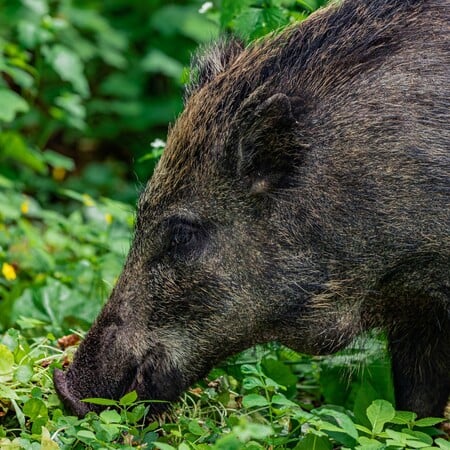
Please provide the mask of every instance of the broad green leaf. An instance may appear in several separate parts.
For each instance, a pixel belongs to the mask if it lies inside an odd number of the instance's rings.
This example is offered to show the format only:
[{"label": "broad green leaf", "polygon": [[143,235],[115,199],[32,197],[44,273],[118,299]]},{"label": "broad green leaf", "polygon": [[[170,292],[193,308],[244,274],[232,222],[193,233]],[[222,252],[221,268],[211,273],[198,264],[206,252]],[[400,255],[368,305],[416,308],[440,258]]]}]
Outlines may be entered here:
[{"label": "broad green leaf", "polygon": [[244,446],[240,440],[233,434],[228,434],[218,439],[214,445],[214,450],[240,450],[244,448]]},{"label": "broad green leaf", "polygon": [[18,400],[18,397],[15,391],[11,388],[5,384],[1,383],[0,384],[0,399],[14,400]]},{"label": "broad green leaf", "polygon": [[241,367],[241,371],[243,374],[252,375],[260,375],[261,373],[256,366],[248,364],[243,364]]},{"label": "broad green leaf", "polygon": [[398,432],[390,429],[386,429],[385,431],[388,436],[391,439],[387,439],[386,442],[389,445],[404,447],[414,448],[422,448],[429,447],[429,443],[426,443],[421,440],[415,439],[410,436],[409,433],[402,432]]},{"label": "broad green leaf", "polygon": [[60,448],[58,444],[54,441],[52,440],[49,432],[47,428],[43,427],[41,429],[41,450],[57,450]]},{"label": "broad green leaf", "polygon": [[67,47],[59,44],[57,44],[51,47],[48,46],[43,48],[43,55],[56,73],[65,81],[71,83],[76,92],[80,94],[83,98],[89,96],[89,88],[87,80],[83,72],[85,67],[77,54]]},{"label": "broad green leaf", "polygon": [[88,430],[81,430],[76,433],[77,438],[83,441],[87,440],[88,441],[95,441],[96,439],[96,437],[94,433]]},{"label": "broad green leaf", "polygon": [[41,16],[48,14],[49,11],[47,1],[43,0],[22,0],[22,3],[28,8],[36,14],[36,15]]},{"label": "broad green leaf", "polygon": [[72,127],[80,130],[84,130],[86,126],[85,120],[86,118],[86,110],[80,95],[67,92],[62,95],[57,97],[54,101],[55,105],[59,108],[53,108],[50,112],[55,119],[60,120]]},{"label": "broad green leaf", "polygon": [[243,406],[247,408],[268,406],[269,404],[268,400],[264,397],[262,395],[256,394],[249,394],[244,396],[242,402]]},{"label": "broad green leaf", "polygon": [[87,398],[80,400],[83,402],[99,405],[106,406],[117,406],[118,404],[118,402],[114,400],[110,399],[102,398]]},{"label": "broad green leaf", "polygon": [[433,439],[427,434],[419,431],[411,430],[407,428],[406,428],[402,430],[403,433],[408,435],[415,439],[424,443],[430,446],[433,444]]},{"label": "broad green leaf", "polygon": [[373,433],[378,434],[382,432],[383,428],[386,423],[391,421],[395,416],[395,410],[392,405],[388,402],[384,400],[375,400],[367,409],[366,413],[369,420],[372,425],[372,429]]},{"label": "broad green leaf", "polygon": [[296,446],[293,450],[331,450],[333,447],[330,440],[326,437],[317,435],[312,433],[308,433]]},{"label": "broad green leaf", "polygon": [[297,388],[296,384],[298,380],[296,375],[294,375],[290,367],[285,364],[281,361],[271,358],[265,358],[261,364],[263,370],[266,375],[274,380],[278,384],[288,389],[286,391],[288,396],[295,395]]},{"label": "broad green leaf", "polygon": [[220,23],[223,28],[229,25],[232,20],[240,13],[252,3],[252,0],[243,0],[239,1],[233,0],[222,0],[221,5],[221,10],[220,8],[221,14]]},{"label": "broad green leaf", "polygon": [[412,424],[415,420],[417,418],[417,414],[413,412],[405,411],[396,411],[395,417],[389,422],[391,423],[403,425],[408,424]]},{"label": "broad green leaf", "polygon": [[243,380],[242,384],[243,388],[248,391],[251,390],[255,388],[260,388],[264,386],[263,382],[258,378],[254,377],[247,377]]},{"label": "broad green leaf", "polygon": [[30,398],[24,405],[23,409],[23,413],[27,416],[33,421],[37,420],[38,418],[42,417],[47,418],[48,414],[47,406],[45,404],[43,400],[36,398]]},{"label": "broad green leaf", "polygon": [[14,131],[8,131],[0,133],[0,160],[6,157],[19,163],[23,164],[40,173],[45,174],[47,169],[41,153],[29,147],[22,136],[18,133]]},{"label": "broad green leaf", "polygon": [[[347,447],[353,447],[355,444],[358,437],[358,432],[355,425],[350,417],[343,413],[343,412],[328,408],[322,408],[318,410],[318,414],[326,420],[322,426],[324,430],[328,431],[328,435],[340,443]],[[334,422],[338,425],[337,426],[333,424]]]},{"label": "broad green leaf", "polygon": [[0,88],[0,121],[6,122],[10,122],[14,120],[18,113],[23,112],[27,112],[29,109],[28,103],[20,96],[12,90]]},{"label": "broad green leaf", "polygon": [[441,438],[439,438],[435,440],[435,442],[441,449],[446,450],[450,450],[450,442]]},{"label": "broad green leaf", "polygon": [[417,420],[414,422],[414,426],[419,427],[431,427],[439,424],[443,422],[445,419],[441,418],[440,418],[429,417]]},{"label": "broad green leaf", "polygon": [[161,450],[176,450],[176,448],[168,444],[159,442],[153,442],[153,445],[157,448]]},{"label": "broad green leaf", "polygon": [[24,365],[20,365],[16,370],[14,374],[14,378],[18,381],[24,384],[28,383],[31,379],[34,374],[33,368],[31,365],[25,364]]},{"label": "broad green leaf", "polygon": [[122,397],[121,398],[120,397],[119,404],[123,406],[127,406],[132,404],[137,400],[138,396],[136,391],[135,390],[126,394]]},{"label": "broad green leaf", "polygon": [[14,357],[13,353],[9,350],[7,346],[3,344],[0,344],[0,375],[7,375],[13,372],[14,358]]},{"label": "broad green leaf", "polygon": [[190,432],[195,435],[197,436],[201,436],[205,434],[205,429],[202,428],[199,423],[195,420],[191,420],[189,423],[188,427]]},{"label": "broad green leaf", "polygon": [[360,446],[356,447],[359,450],[381,450],[385,449],[385,445],[379,442],[374,439],[372,439],[365,437],[360,437],[358,440]]},{"label": "broad green leaf", "polygon": [[117,411],[113,410],[105,410],[100,413],[100,417],[102,421],[108,424],[120,423],[121,421],[121,417],[119,413]]},{"label": "broad green leaf", "polygon": [[290,407],[299,408],[300,408],[298,404],[288,399],[282,394],[275,394],[274,396],[273,394],[272,400],[271,400],[273,404],[281,405]]},{"label": "broad green leaf", "polygon": [[[237,431],[238,435],[242,436],[242,432],[247,433],[251,439],[263,440],[270,436],[274,434],[272,427],[263,424],[255,423],[245,423],[240,426],[233,429],[233,431]],[[243,440],[246,440],[245,436]]]},{"label": "broad green leaf", "polygon": [[75,167],[74,160],[54,151],[50,150],[46,150],[42,153],[45,160],[50,166],[58,168],[62,168],[68,171],[72,171]]},{"label": "broad green leaf", "polygon": [[183,71],[183,65],[177,60],[169,56],[161,51],[157,49],[151,49],[149,53],[145,56],[141,63],[142,69],[146,71],[151,72],[161,73],[166,75],[172,78],[178,82],[181,80],[181,76]]}]

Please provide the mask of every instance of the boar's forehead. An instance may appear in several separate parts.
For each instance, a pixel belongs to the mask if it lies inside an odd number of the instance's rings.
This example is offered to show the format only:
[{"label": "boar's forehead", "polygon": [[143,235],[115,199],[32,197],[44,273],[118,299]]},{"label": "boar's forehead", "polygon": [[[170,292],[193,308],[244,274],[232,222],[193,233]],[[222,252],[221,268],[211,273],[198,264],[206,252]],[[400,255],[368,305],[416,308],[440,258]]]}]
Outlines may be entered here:
[{"label": "boar's forehead", "polygon": [[[157,167],[140,201],[154,207],[160,207],[189,196],[191,198],[208,196],[213,193],[218,197],[226,189],[230,180],[224,178],[221,169],[225,148],[229,143],[234,113],[227,98],[237,94],[231,91],[227,93],[222,90],[220,97],[217,92],[222,85],[225,90],[229,85],[229,80],[222,78],[214,84],[206,87],[191,97],[185,109],[176,122],[169,134],[166,148]],[[245,92],[240,91],[241,96],[245,97]],[[238,104],[237,98],[232,101]],[[228,103],[226,108],[223,103]]]}]

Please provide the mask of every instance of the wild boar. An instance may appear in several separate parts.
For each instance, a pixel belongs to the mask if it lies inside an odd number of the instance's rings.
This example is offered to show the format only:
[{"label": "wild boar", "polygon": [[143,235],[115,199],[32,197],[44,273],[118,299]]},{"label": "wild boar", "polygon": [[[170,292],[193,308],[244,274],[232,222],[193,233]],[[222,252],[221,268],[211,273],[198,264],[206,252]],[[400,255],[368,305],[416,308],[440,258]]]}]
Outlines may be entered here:
[{"label": "wild boar", "polygon": [[449,0],[344,0],[281,32],[245,48],[233,39],[224,40],[194,60],[195,82],[189,87],[184,110],[170,131],[165,152],[139,201],[135,236],[126,264],[109,300],[77,352],[67,372],[55,371],[55,387],[67,406],[81,416],[92,407],[80,400],[87,397],[117,398],[134,389],[142,399],[172,400],[224,358],[255,344],[276,340],[298,351],[318,355],[336,352],[365,330],[379,328],[387,331],[392,359],[397,408],[416,411],[420,416],[441,415],[450,393],[450,161],[449,156],[450,14]]}]

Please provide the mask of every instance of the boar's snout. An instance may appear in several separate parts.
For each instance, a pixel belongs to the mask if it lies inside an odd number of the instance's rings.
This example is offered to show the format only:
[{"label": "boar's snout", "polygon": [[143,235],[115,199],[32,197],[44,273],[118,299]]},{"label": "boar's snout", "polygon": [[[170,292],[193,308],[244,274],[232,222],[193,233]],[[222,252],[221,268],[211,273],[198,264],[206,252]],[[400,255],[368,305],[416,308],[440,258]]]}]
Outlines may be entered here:
[{"label": "boar's snout", "polygon": [[[90,411],[98,412],[103,408],[98,405],[83,401],[88,398],[102,398],[118,400],[128,392],[136,391],[139,399],[144,400],[154,400],[150,407],[150,415],[156,415],[166,410],[170,402],[176,400],[183,390],[188,386],[180,370],[176,367],[169,354],[165,345],[160,342],[153,342],[148,344],[147,353],[139,357],[126,346],[118,345],[124,338],[124,332],[130,342],[132,335],[124,330],[115,333],[115,342],[110,342],[108,330],[100,330],[103,320],[103,316],[92,329],[80,346],[70,367],[65,371],[55,369],[53,377],[56,391],[66,407],[79,417],[83,417]],[[101,345],[99,337],[103,338],[109,345]],[[113,328],[117,327],[109,327],[110,332]]]},{"label": "boar's snout", "polygon": [[68,408],[79,417],[83,417],[91,410],[93,410],[92,406],[88,403],[83,402],[72,393],[69,388],[67,380],[66,373],[59,369],[55,369],[53,377],[55,386],[57,393],[62,400],[65,406]]}]

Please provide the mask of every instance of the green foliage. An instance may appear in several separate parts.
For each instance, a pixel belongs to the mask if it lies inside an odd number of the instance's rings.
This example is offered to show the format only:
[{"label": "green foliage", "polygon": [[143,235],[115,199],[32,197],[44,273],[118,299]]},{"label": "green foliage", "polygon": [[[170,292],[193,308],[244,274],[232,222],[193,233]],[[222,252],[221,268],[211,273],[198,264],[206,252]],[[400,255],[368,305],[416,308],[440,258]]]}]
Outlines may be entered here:
[{"label": "green foliage", "polygon": [[[47,161],[43,152],[48,148],[75,155],[81,147],[95,154],[126,150],[139,157],[145,153],[151,140],[165,130],[167,123],[174,120],[181,108],[181,92],[183,71],[196,45],[207,42],[217,36],[218,27],[205,16],[198,13],[199,3],[179,4],[175,2],[168,5],[162,1],[144,2],[119,0],[100,4],[92,0],[19,0],[14,2],[0,0],[0,100],[2,107],[0,114],[0,130],[3,136],[0,142],[1,175],[26,182],[31,174],[24,167],[45,175],[49,168],[65,168],[52,161]],[[155,162],[136,167],[145,179]]]},{"label": "green foliage", "polygon": [[[84,401],[110,408],[98,414],[90,413],[83,419],[64,414],[60,401],[55,394],[51,378],[52,370],[70,361],[76,348],[71,345],[71,335],[59,341],[59,348],[52,333],[44,337],[25,338],[26,330],[11,329],[4,333],[0,342],[0,413],[3,417],[3,424],[0,428],[0,448],[5,449],[15,448],[36,449],[122,449],[140,448],[212,450],[276,448],[274,449],[328,449],[337,448],[361,450],[377,449],[448,448],[448,443],[436,426],[444,420],[437,418],[417,419],[414,413],[396,411],[386,400],[375,400],[364,410],[368,426],[363,425],[348,409],[336,406],[318,406],[303,402],[291,388],[306,375],[304,371],[296,372],[306,358],[277,346],[263,347],[246,352],[210,374],[209,378],[192,389],[172,411],[172,419],[161,422],[153,421],[148,415],[151,401],[138,401],[136,391],[129,392],[118,400],[95,398]],[[257,351],[262,358],[261,363],[249,364]]]},{"label": "green foliage", "polygon": [[71,326],[87,327],[98,313],[104,299],[114,284],[129,246],[130,234],[133,223],[133,214],[130,207],[108,199],[93,200],[90,196],[66,190],[58,191],[60,198],[73,199],[78,207],[68,216],[43,208],[36,200],[13,189],[2,189],[0,193],[0,264],[10,268],[10,276],[0,276],[0,329],[20,324],[41,334],[43,330],[57,335],[68,331]]},{"label": "green foliage", "polygon": [[[221,29],[230,31],[241,36],[247,40],[253,40],[280,29],[294,22],[305,19],[309,13],[313,12],[328,3],[328,0],[259,0],[261,1],[247,0],[238,1],[230,0],[222,0],[218,17]],[[209,13],[214,18],[214,9]]]}]

